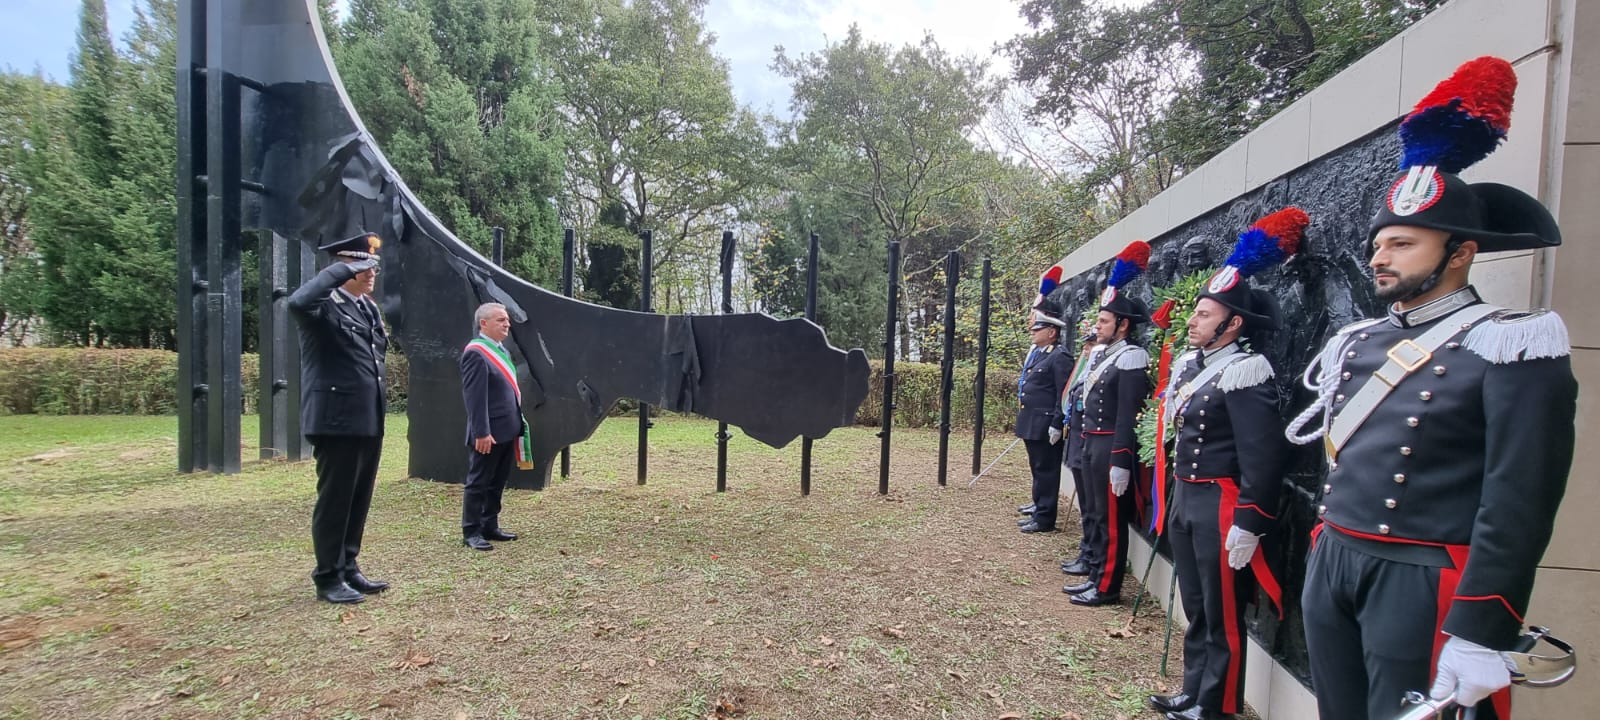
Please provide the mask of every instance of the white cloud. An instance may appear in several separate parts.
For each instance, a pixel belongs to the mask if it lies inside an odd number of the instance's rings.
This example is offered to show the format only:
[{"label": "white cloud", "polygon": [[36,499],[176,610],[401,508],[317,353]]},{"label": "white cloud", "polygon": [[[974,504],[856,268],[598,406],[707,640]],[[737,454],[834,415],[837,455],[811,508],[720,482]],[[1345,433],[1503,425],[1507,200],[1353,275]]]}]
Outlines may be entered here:
[{"label": "white cloud", "polygon": [[799,2],[776,0],[710,0],[705,13],[706,27],[717,35],[716,51],[729,60],[734,91],[740,101],[758,111],[788,116],[789,82],[770,71],[774,46],[782,45],[791,56],[821,50],[827,43],[842,40],[851,24],[858,24],[865,39],[896,46],[919,43],[925,33],[931,33],[945,50],[989,61],[991,75],[1009,74],[1008,61],[993,54],[993,46],[1027,30],[1013,3],[977,3],[952,0],[883,0],[873,3],[845,0],[803,0]]}]

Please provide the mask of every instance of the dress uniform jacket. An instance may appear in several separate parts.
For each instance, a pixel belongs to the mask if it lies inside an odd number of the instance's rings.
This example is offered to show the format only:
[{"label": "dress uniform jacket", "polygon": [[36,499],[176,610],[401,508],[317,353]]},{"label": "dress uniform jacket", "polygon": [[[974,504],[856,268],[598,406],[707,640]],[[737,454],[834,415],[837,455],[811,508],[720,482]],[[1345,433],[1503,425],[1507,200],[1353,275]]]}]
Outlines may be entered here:
[{"label": "dress uniform jacket", "polygon": [[1020,406],[1015,423],[1016,436],[1025,440],[1047,440],[1049,428],[1063,428],[1063,416],[1060,405],[1060,398],[1070,379],[1073,363],[1071,353],[1058,345],[1049,345],[1030,352],[1031,360],[1025,364],[1019,394]]},{"label": "dress uniform jacket", "polygon": [[1096,367],[1086,380],[1084,403],[1084,434],[1089,435],[1108,435],[1112,437],[1110,465],[1131,470],[1137,465],[1138,451],[1137,429],[1138,417],[1151,390],[1147,373],[1149,355],[1143,348],[1120,341],[1105,349],[1100,363],[1110,363],[1107,367]]},{"label": "dress uniform jacket", "polygon": [[356,275],[348,264],[335,262],[291,294],[286,304],[299,322],[301,330],[302,392],[301,418],[302,432],[308,436],[382,436],[386,409],[384,362],[388,339],[374,304],[366,298],[356,299],[338,288]]},{"label": "dress uniform jacket", "polygon": [[[1237,494],[1231,523],[1257,535],[1266,534],[1276,523],[1286,446],[1282,437],[1276,385],[1270,381],[1275,373],[1265,356],[1242,353],[1236,344],[1207,355],[1205,363],[1230,362],[1220,373],[1212,373],[1201,386],[1193,388],[1186,403],[1175,411],[1176,440],[1172,465],[1173,479],[1193,483],[1215,482],[1221,478],[1235,483]],[[1180,379],[1172,385],[1180,390],[1204,370],[1195,351],[1181,357],[1174,372]]]},{"label": "dress uniform jacket", "polygon": [[[1318,510],[1325,524],[1347,536],[1369,541],[1364,547],[1428,563],[1427,555],[1411,548],[1435,549],[1433,563],[1446,567],[1457,564],[1446,553],[1464,554],[1464,564],[1441,630],[1493,649],[1511,650],[1519,635],[1539,561],[1549,541],[1573,456],[1577,383],[1572,373],[1565,327],[1555,314],[1499,311],[1459,331],[1420,368],[1401,381],[1349,439],[1330,465]],[[1460,306],[1482,302],[1469,287],[1420,308],[1353,326],[1330,340],[1322,355],[1323,371],[1338,374],[1330,415],[1336,416],[1384,362],[1388,350],[1402,341],[1417,338]]]},{"label": "dress uniform jacket", "polygon": [[[1450,635],[1499,651],[1515,648],[1539,561],[1549,541],[1573,454],[1576,385],[1564,326],[1556,315],[1485,308],[1473,288],[1468,287],[1417,308],[1347,327],[1328,342],[1313,368],[1335,436],[1344,412],[1361,413],[1359,394],[1371,382],[1388,391],[1330,457],[1302,599],[1308,645],[1313,648],[1312,676],[1323,718],[1390,718],[1396,698],[1411,690],[1428,690],[1437,655]],[[1480,720],[1509,718],[1509,692],[1501,691],[1477,706]],[[1415,368],[1392,385],[1374,375],[1391,357]],[[1436,347],[1425,335],[1437,327],[1444,335]],[[1455,316],[1476,309],[1488,313],[1476,320]]]}]

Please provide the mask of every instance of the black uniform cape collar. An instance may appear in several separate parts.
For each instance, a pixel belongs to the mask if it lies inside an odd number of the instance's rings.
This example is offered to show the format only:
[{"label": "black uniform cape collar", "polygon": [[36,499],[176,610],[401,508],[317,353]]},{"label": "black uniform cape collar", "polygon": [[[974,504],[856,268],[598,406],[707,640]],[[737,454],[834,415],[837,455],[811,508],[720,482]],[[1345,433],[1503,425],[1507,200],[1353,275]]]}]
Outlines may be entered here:
[{"label": "black uniform cape collar", "polygon": [[1387,319],[1391,325],[1402,328],[1410,328],[1429,323],[1449,315],[1462,308],[1483,302],[1476,289],[1469,285],[1452,293],[1412,309],[1403,311],[1395,305],[1389,306]]}]

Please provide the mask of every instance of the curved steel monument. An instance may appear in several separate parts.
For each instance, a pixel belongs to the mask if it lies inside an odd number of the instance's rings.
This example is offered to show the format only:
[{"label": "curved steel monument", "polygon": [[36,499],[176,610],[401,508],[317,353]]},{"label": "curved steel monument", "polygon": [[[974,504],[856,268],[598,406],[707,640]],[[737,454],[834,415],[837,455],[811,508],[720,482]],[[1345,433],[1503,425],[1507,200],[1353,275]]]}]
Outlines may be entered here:
[{"label": "curved steel monument", "polygon": [[611,309],[566,298],[508,274],[459,240],[422,206],[391,167],[349,103],[319,25],[316,0],[184,0],[179,3],[178,134],[180,396],[193,399],[180,409],[180,465],[183,470],[237,471],[239,462],[240,234],[253,228],[272,235],[275,251],[262,250],[262,319],[262,445],[303,457],[297,423],[299,384],[294,327],[283,320],[280,298],[312,270],[310,247],[367,230],[382,236],[384,264],[376,295],[409,364],[409,472],[414,476],[459,483],[466,467],[457,359],[461,348],[473,335],[472,312],[481,302],[503,302],[514,321],[510,341],[533,437],[535,470],[515,472],[512,485],[542,488],[561,449],[589,437],[617,400],[623,397],[724,420],[769,445],[782,446],[799,436],[820,437],[851,422],[867,391],[868,365],[864,351],[830,347],[821,328],[804,319],[780,320],[762,314],[679,316]]}]

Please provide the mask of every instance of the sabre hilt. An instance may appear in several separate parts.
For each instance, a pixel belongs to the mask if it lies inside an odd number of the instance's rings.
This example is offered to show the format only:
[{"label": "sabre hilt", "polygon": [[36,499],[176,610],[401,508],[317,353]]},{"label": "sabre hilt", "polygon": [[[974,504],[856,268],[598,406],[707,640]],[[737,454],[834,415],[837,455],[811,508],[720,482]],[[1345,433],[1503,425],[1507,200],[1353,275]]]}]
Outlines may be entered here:
[{"label": "sabre hilt", "polygon": [[[1532,626],[1520,637],[1517,649],[1503,654],[1516,666],[1511,672],[1512,684],[1535,688],[1554,687],[1567,681],[1576,671],[1577,657],[1571,645],[1550,635],[1547,627]],[[1402,705],[1406,708],[1395,720],[1421,720],[1455,718],[1460,707],[1453,696],[1435,701],[1423,692],[1411,691],[1405,694]],[[1553,647],[1560,653],[1551,655],[1534,653],[1534,647],[1541,641]],[[1474,713],[1474,708],[1466,708],[1461,716],[1469,720]]]}]

